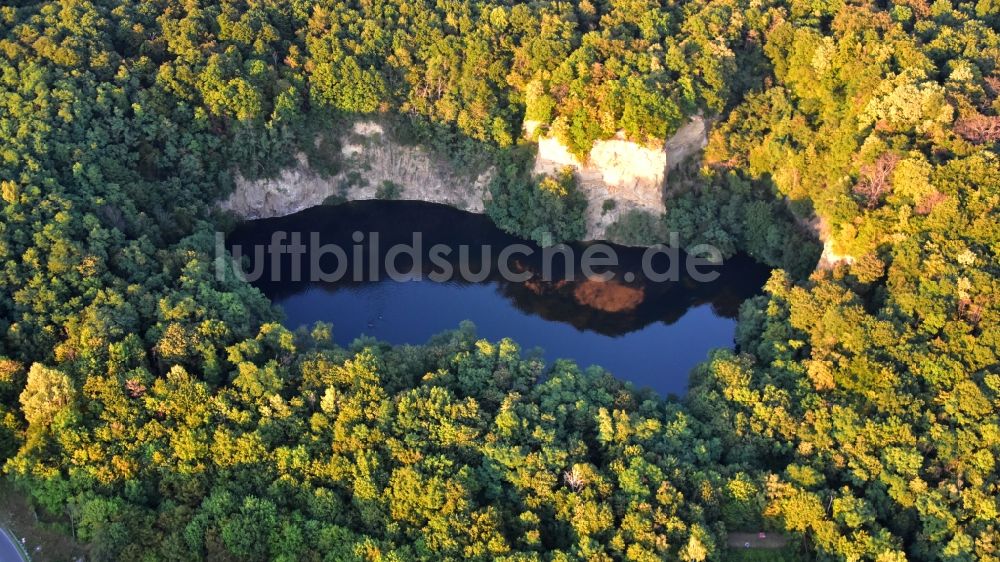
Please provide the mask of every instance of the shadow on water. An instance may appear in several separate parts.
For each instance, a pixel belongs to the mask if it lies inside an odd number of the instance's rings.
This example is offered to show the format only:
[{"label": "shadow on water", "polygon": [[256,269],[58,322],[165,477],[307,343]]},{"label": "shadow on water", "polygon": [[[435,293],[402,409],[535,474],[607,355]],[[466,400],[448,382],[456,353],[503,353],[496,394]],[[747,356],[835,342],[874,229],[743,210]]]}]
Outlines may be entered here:
[{"label": "shadow on water", "polygon": [[[644,249],[583,242],[546,249],[504,233],[486,217],[424,202],[370,201],[308,209],[292,216],[248,222],[236,229],[227,240],[230,248],[250,257],[246,270],[261,273],[255,284],[286,312],[286,325],[293,328],[318,321],[333,322],[336,341],[345,344],[364,334],[394,343],[418,343],[467,319],[474,322],[480,335],[491,339],[511,337],[524,346],[542,346],[547,359],[571,358],[583,365],[598,364],[620,377],[665,393],[684,393],[689,371],[715,347],[732,347],[739,304],[760,291],[769,269],[744,256],[735,256],[720,266],[700,266],[698,271],[719,273],[713,282],[699,282],[686,272],[684,252],[657,252],[650,261],[652,271],[660,275],[676,265],[676,280],[658,281],[643,273]],[[289,254],[275,262],[264,250],[276,232],[284,232],[284,244],[295,234],[304,251],[296,268]],[[592,268],[591,273],[612,274],[607,282],[587,277],[582,263],[587,251],[612,250],[618,265]],[[341,275],[337,281],[311,280],[320,272]],[[320,245],[337,245],[344,254],[317,251]],[[520,251],[501,257],[501,252],[517,243]],[[510,281],[511,272],[521,278]]]}]

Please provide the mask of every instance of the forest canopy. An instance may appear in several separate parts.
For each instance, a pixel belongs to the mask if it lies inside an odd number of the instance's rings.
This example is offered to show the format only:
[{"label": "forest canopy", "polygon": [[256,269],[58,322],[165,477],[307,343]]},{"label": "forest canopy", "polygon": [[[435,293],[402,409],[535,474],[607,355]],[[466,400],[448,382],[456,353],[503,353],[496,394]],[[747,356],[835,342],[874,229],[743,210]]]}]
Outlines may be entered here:
[{"label": "forest canopy", "polygon": [[[998,560],[1000,431],[999,229],[1000,177],[1000,3],[909,0],[874,2],[767,0],[504,2],[473,0],[132,1],[64,0],[0,5],[0,445],[5,473],[43,515],[87,545],[90,560],[715,560],[742,555],[725,547],[728,531],[768,528],[793,537],[787,557],[829,560]],[[250,178],[274,174],[322,130],[357,114],[406,120],[415,139],[432,139],[455,154],[470,154],[469,143],[500,154],[510,166],[493,187],[499,202],[489,213],[501,227],[531,237],[547,229],[569,240],[583,231],[571,178],[530,179],[518,146],[524,120],[535,121],[578,154],[619,131],[639,142],[659,143],[696,112],[715,122],[702,167],[669,196],[665,217],[635,216],[615,228],[640,243],[654,243],[668,230],[752,255],[775,268],[764,294],[743,304],[736,349],[718,351],[692,374],[689,396],[672,402],[567,362],[546,365],[511,341],[480,341],[466,325],[421,346],[392,347],[369,339],[336,347],[329,326],[289,332],[263,294],[234,275],[215,276],[212,233],[227,222],[214,204],[231,191],[235,170]],[[821,268],[807,226],[828,246]]]}]

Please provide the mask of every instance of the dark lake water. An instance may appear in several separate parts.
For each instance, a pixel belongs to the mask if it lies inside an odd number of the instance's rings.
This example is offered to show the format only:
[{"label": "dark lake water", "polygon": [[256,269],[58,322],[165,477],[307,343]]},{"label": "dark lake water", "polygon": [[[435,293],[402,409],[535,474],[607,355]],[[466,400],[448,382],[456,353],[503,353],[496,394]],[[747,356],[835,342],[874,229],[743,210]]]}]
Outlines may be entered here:
[{"label": "dark lake water", "polygon": [[[319,321],[332,322],[335,341],[344,345],[365,334],[391,343],[422,343],[435,334],[457,327],[464,320],[472,320],[480,337],[495,340],[510,336],[525,349],[542,348],[545,359],[570,358],[582,366],[599,365],[618,377],[665,394],[684,394],[690,370],[714,348],[732,347],[739,304],[759,292],[770,270],[744,256],[733,257],[721,265],[702,265],[698,271],[719,273],[713,282],[699,282],[686,272],[684,252],[656,252],[643,268],[645,249],[590,243],[543,249],[498,230],[487,217],[423,202],[369,201],[313,208],[290,216],[241,224],[228,238],[229,247],[249,257],[245,270],[260,277],[253,283],[285,311],[285,324],[292,329]],[[611,249],[619,264],[583,270],[587,250]],[[277,243],[300,246],[301,256],[271,253],[264,249],[278,238]],[[665,282],[656,278],[675,264],[679,276]],[[610,280],[589,279],[585,274],[612,274]],[[502,250],[517,244],[520,252],[501,255]],[[331,244],[343,249],[343,255],[331,250]]]}]

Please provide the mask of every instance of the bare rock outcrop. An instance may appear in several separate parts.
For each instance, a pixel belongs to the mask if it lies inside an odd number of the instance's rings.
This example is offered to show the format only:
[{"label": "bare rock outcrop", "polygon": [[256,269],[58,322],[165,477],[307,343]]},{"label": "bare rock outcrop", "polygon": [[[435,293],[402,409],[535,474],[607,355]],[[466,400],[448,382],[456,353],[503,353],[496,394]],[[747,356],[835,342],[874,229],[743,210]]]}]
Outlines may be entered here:
[{"label": "bare rock outcrop", "polygon": [[674,170],[689,158],[705,148],[708,143],[708,135],[709,123],[704,117],[697,115],[690,118],[688,122],[679,128],[674,135],[669,138],[664,145],[667,161],[667,170]]},{"label": "bare rock outcrop", "polygon": [[[484,212],[492,169],[476,175],[462,174],[421,147],[402,145],[388,137],[379,122],[359,120],[340,136],[342,171],[335,175],[324,175],[310,168],[305,154],[298,154],[294,165],[281,171],[276,177],[249,180],[236,173],[236,190],[219,206],[245,219],[265,218],[288,215],[323,203],[332,197],[348,200],[363,200],[383,197],[439,203],[476,213]],[[554,138],[540,137],[533,171],[538,174],[553,174],[568,166],[573,168],[579,187],[588,201],[585,240],[606,239],[606,229],[627,211],[641,210],[658,215],[664,212],[664,188],[668,171],[706,145],[707,127],[703,118],[695,116],[661,147],[650,147],[626,140],[621,136],[595,142],[585,162],[581,162]],[[538,123],[525,122],[525,130],[530,133]]]},{"label": "bare rock outcrop", "polygon": [[343,171],[333,176],[323,175],[310,168],[304,154],[299,154],[295,165],[280,172],[276,177],[247,180],[237,173],[235,190],[220,206],[243,218],[254,219],[288,215],[321,204],[332,196],[348,200],[364,200],[390,196],[395,199],[418,200],[439,203],[476,213],[484,213],[484,198],[492,171],[488,170],[474,177],[458,173],[420,147],[402,145],[387,138],[381,125],[368,121],[356,122],[340,140]]},{"label": "bare rock outcrop", "polygon": [[[664,191],[668,173],[707,145],[707,123],[701,116],[694,116],[660,147],[652,147],[626,140],[622,133],[611,139],[595,141],[585,161],[580,160],[555,138],[544,136],[538,137],[538,149],[533,171],[538,174],[552,175],[567,167],[572,168],[578,180],[578,185],[588,202],[586,221],[587,236],[591,239],[606,239],[606,229],[624,214],[638,209],[658,216],[665,212]],[[533,135],[539,123],[525,122],[525,132],[529,137]],[[613,205],[604,206],[606,201],[613,201]]]},{"label": "bare rock outcrop", "polygon": [[853,265],[856,260],[854,256],[847,254],[840,254],[834,250],[835,241],[830,237],[822,238],[823,244],[823,250],[817,265],[817,269],[831,269],[839,264]]},{"label": "bare rock outcrop", "polygon": [[799,223],[806,228],[810,230],[823,245],[823,249],[817,264],[817,269],[832,269],[839,264],[852,265],[856,260],[855,256],[838,253],[835,248],[836,242],[827,221],[822,218],[814,215],[811,219],[800,219]]}]

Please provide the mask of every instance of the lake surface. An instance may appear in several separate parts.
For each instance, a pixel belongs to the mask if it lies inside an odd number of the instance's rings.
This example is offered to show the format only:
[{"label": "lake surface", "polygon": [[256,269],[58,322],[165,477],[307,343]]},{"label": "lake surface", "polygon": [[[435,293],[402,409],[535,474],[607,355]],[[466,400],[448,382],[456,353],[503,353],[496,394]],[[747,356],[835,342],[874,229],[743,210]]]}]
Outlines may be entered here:
[{"label": "lake surface", "polygon": [[[247,257],[246,269],[253,283],[285,311],[285,325],[292,329],[319,321],[333,323],[334,340],[345,346],[362,334],[392,343],[423,343],[431,336],[471,319],[480,337],[495,340],[510,336],[525,349],[542,348],[545,359],[570,358],[582,366],[597,365],[641,387],[650,387],[664,395],[685,393],[690,370],[714,348],[732,347],[739,304],[759,292],[770,270],[742,255],[718,265],[702,265],[695,271],[718,274],[713,282],[698,282],[686,271],[686,254],[662,248],[656,252],[601,243],[583,243],[544,249],[498,230],[487,217],[429,203],[394,201],[367,201],[312,208],[291,216],[253,221],[241,225],[228,238],[229,248]],[[618,264],[589,263],[609,256],[604,251],[612,252]],[[291,242],[296,253],[269,251]],[[606,280],[593,277],[600,274],[612,277]]]}]

